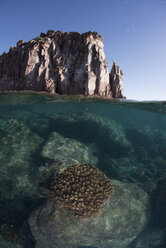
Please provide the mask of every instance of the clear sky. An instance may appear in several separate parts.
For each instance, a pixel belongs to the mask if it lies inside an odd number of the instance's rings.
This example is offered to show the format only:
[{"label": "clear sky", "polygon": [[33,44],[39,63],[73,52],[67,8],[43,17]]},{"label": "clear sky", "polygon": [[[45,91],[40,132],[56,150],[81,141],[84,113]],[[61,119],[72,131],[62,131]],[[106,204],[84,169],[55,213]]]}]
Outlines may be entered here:
[{"label": "clear sky", "polygon": [[114,59],[123,71],[124,75],[124,79],[123,83],[125,94],[129,99],[142,100],[166,100],[166,0],[27,0],[0,0],[0,53],[8,51],[10,46],[15,46],[18,40],[22,39],[26,41],[38,36],[41,32],[45,32],[50,29],[59,30],[66,32],[73,31],[83,32],[92,31],[96,31],[103,36],[106,55],[110,70]]}]

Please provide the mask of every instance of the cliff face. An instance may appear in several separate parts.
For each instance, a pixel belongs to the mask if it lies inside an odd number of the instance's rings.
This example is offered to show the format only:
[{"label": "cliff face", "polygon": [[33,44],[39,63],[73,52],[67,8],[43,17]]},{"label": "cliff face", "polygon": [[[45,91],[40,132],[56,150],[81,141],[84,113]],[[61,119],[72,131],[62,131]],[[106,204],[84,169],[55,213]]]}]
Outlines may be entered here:
[{"label": "cliff face", "polygon": [[22,40],[17,43],[17,47],[10,48],[9,52],[0,56],[0,91],[11,90],[27,90],[44,91],[52,93],[67,94],[77,94],[90,95],[97,94],[103,96],[112,96],[110,89],[108,66],[105,56],[103,41],[102,37],[95,32],[89,32],[81,34],[76,32],[68,33],[64,33],[60,31],[56,32],[51,30],[46,33],[48,34],[41,33],[39,37],[27,42],[22,41]]}]

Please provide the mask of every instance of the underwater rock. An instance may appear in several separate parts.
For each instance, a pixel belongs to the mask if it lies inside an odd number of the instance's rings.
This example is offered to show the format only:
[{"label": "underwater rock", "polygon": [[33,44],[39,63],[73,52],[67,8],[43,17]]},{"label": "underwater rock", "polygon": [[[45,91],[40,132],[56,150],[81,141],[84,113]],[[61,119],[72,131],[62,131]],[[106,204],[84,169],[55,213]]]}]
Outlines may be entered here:
[{"label": "underwater rock", "polygon": [[22,238],[18,229],[16,229],[18,228],[12,225],[3,224],[0,228],[0,235],[1,233],[2,237],[6,238],[4,239],[7,240],[11,242],[17,244],[18,242],[18,244],[22,243]]},{"label": "underwater rock", "polygon": [[159,180],[166,177],[166,158],[165,160],[164,156],[159,156],[161,157],[156,157],[153,161],[156,168],[157,174],[157,179]]},{"label": "underwater rock", "polygon": [[141,146],[136,146],[135,148],[134,146],[136,157],[137,155],[137,161],[139,161],[141,163],[146,163],[148,161],[149,157],[148,158],[148,153],[145,147]]},{"label": "underwater rock", "polygon": [[128,128],[125,130],[127,139],[129,139],[135,148],[136,147],[143,147],[147,149],[151,146],[154,145],[154,135],[152,131],[148,128],[140,129],[132,128]]},{"label": "underwater rock", "polygon": [[65,138],[61,135],[55,132],[53,132],[50,136],[49,140],[48,141],[43,148],[42,152],[42,156],[46,158],[57,160],[61,160],[65,161],[66,167],[67,167],[75,163],[89,163],[95,165],[98,161],[97,157],[93,154],[97,154],[96,150],[95,150],[94,146],[86,145],[78,141],[73,139]]},{"label": "underwater rock", "polygon": [[49,124],[50,129],[52,129],[65,137],[78,140],[84,143],[95,143],[96,147],[103,153],[103,157],[105,154],[109,154],[109,156],[118,158],[122,156],[127,155],[132,151],[132,147],[131,142],[127,140],[123,129],[121,125],[113,120],[107,119],[108,118],[103,118],[97,115],[89,113],[82,112],[74,115],[70,115],[61,116],[57,115],[57,117],[50,119]]},{"label": "underwater rock", "polygon": [[150,204],[148,195],[140,188],[132,184],[120,182],[115,180],[110,180],[114,187],[114,194],[110,196],[109,200],[104,206],[98,216],[84,219],[80,219],[73,215],[67,210],[59,207],[54,201],[49,200],[42,205],[32,213],[29,219],[29,223],[34,237],[36,241],[36,248],[76,248],[80,246],[90,246],[98,248],[126,248],[146,226],[150,217]]},{"label": "underwater rock", "polygon": [[154,198],[154,220],[157,225],[161,228],[165,228],[166,226],[166,177],[162,179],[158,182],[158,183]]},{"label": "underwater rock", "polygon": [[38,185],[36,177],[31,173],[36,166],[38,158],[37,154],[39,149],[43,143],[43,139],[33,132],[22,123],[14,119],[7,122],[4,128],[0,134],[0,140],[1,138],[0,147],[0,161],[1,165],[0,170],[0,193],[2,198],[8,199],[12,199],[16,196],[32,196],[32,194],[36,195],[38,190]]},{"label": "underwater rock", "polygon": [[150,163],[145,164],[138,162],[136,158],[132,154],[131,156],[119,158],[120,159],[110,159],[109,157],[105,157],[105,159],[101,160],[102,166],[101,164],[101,168],[104,168],[104,172],[110,177],[127,182],[129,182],[133,183],[142,188],[150,195],[152,195],[156,187],[156,182],[154,179],[153,173],[151,171],[151,167],[154,165],[148,164]]},{"label": "underwater rock", "polygon": [[133,242],[128,248],[160,248],[164,248],[165,246],[165,232],[161,229],[155,228],[157,227],[148,226]]},{"label": "underwater rock", "polygon": [[[8,111],[3,118],[5,118],[6,121],[10,121],[10,119],[14,119],[17,118],[17,121],[20,122],[26,126],[35,133],[43,138],[43,136],[46,136],[46,131],[48,124],[48,118],[43,118],[45,117],[37,113],[33,113],[33,111],[31,108],[31,106],[28,106],[27,109],[23,110],[24,109],[13,109]],[[39,122],[40,124],[40,129],[39,126]],[[0,122],[0,126],[1,128],[1,124]]]},{"label": "underwater rock", "polygon": [[19,244],[13,244],[13,242],[11,242],[5,239],[0,235],[0,247],[3,248],[23,248],[23,245]]}]

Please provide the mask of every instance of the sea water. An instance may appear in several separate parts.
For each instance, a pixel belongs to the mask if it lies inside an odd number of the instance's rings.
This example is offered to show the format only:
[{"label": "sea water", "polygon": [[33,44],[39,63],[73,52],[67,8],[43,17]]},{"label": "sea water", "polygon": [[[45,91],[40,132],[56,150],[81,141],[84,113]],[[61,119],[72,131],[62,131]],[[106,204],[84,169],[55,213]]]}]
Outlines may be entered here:
[{"label": "sea water", "polygon": [[[165,215],[157,217],[153,212],[155,212],[155,193],[159,183],[166,178],[166,102],[145,102],[111,101],[105,99],[95,98],[50,96],[46,94],[26,93],[1,93],[0,96],[0,247],[35,247],[35,242],[28,223],[28,219],[32,212],[46,200],[46,194],[43,185],[50,165],[54,161],[58,159],[65,163],[67,159],[71,157],[81,163],[85,162],[94,165],[102,171],[111,179],[132,183],[142,188],[149,196],[151,203],[152,216],[149,226],[154,230],[153,235],[154,242],[150,242],[147,234],[139,241],[135,241],[128,247],[144,247],[148,248],[153,247],[166,247],[165,240],[166,220]],[[79,144],[78,148],[73,152],[75,142]],[[62,142],[63,146],[57,146]],[[54,141],[52,137],[56,137]],[[166,203],[162,201],[162,205]]]}]

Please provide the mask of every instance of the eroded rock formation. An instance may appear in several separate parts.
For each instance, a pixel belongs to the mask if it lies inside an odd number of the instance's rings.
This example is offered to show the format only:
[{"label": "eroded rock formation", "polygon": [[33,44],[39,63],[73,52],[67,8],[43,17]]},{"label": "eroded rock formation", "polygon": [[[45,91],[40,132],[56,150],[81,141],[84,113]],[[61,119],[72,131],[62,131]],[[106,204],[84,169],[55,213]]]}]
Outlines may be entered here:
[{"label": "eroded rock formation", "polygon": [[[54,32],[53,30],[49,30],[46,34],[41,32],[40,36],[27,42],[21,40],[17,42],[17,47],[11,47],[8,53],[5,53],[0,56],[0,91],[15,90],[27,90],[44,91],[52,93],[67,94],[73,94],[92,95],[96,94],[102,96],[114,97],[115,94],[112,94],[109,79],[108,66],[104,51],[103,39],[97,32],[89,32],[81,34],[76,32],[64,33],[60,31]],[[111,88],[115,91],[114,87]]]},{"label": "eroded rock formation", "polygon": [[110,85],[113,99],[114,98],[125,98],[124,95],[122,83],[123,79],[123,74],[122,70],[120,70],[119,66],[116,65],[115,61],[113,61],[113,65],[109,76],[110,78]]}]

